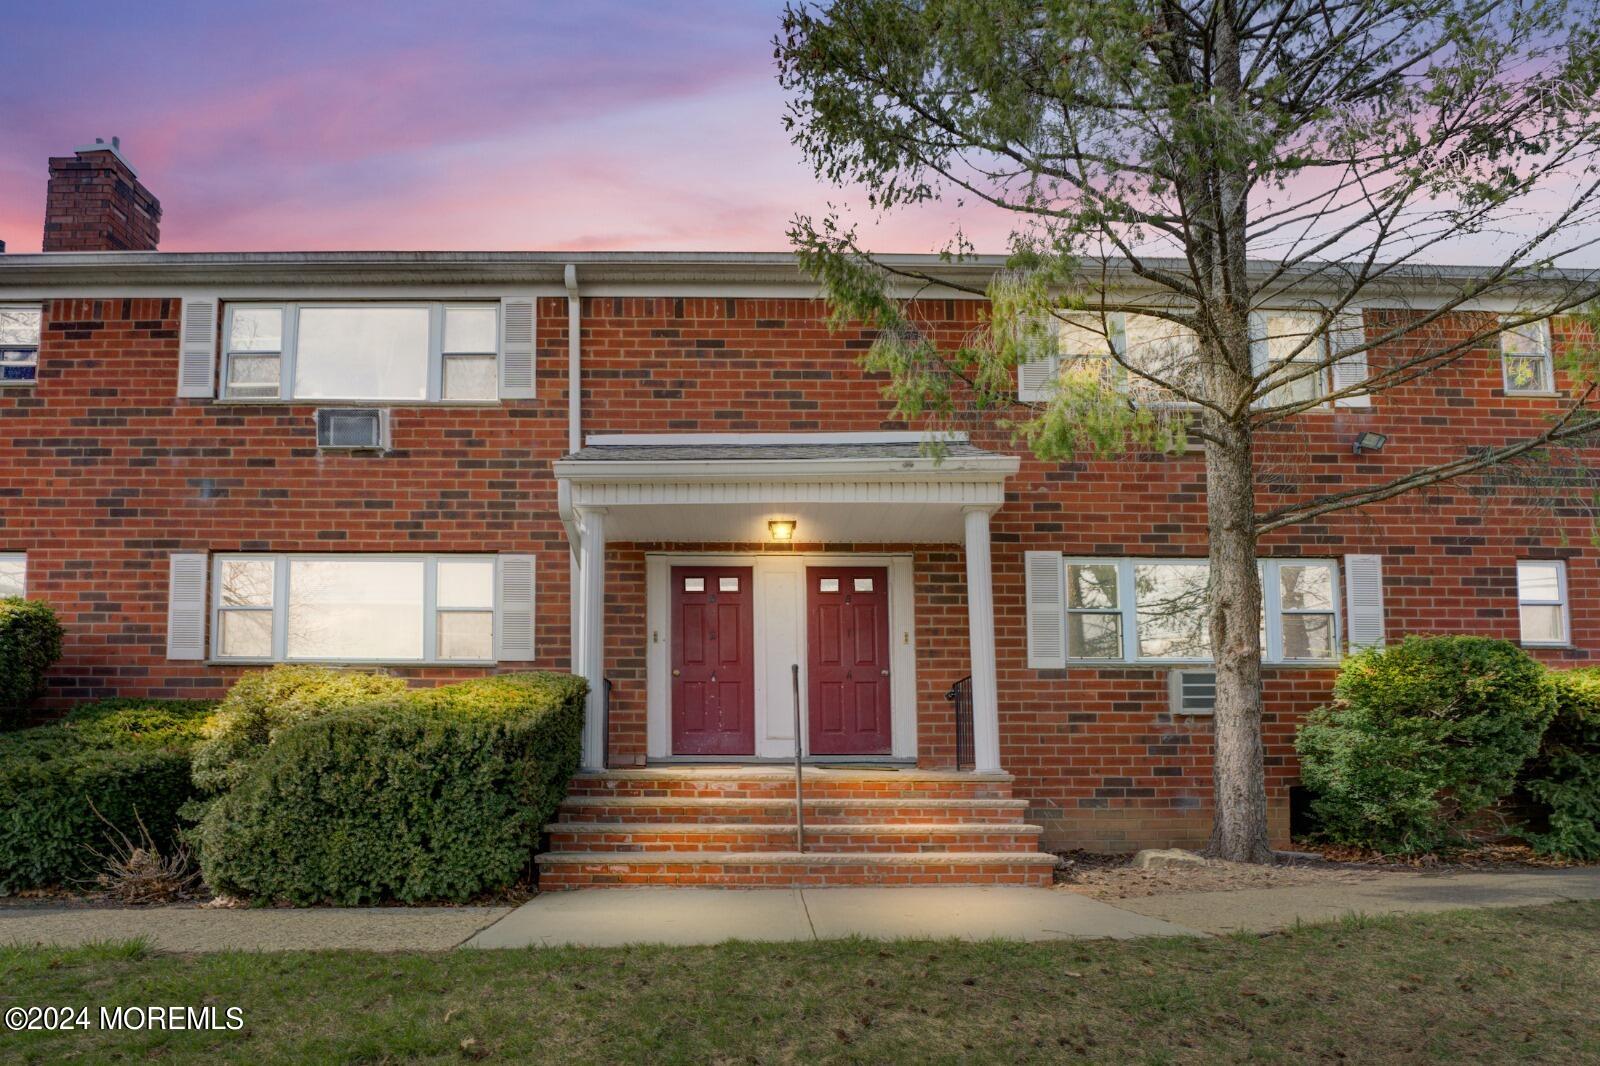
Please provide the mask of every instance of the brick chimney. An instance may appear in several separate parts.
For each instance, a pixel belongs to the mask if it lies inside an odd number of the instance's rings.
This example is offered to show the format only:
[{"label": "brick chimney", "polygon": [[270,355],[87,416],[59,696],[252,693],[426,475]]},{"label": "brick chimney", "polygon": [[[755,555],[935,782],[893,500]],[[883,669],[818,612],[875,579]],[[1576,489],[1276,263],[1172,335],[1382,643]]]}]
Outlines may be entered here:
[{"label": "brick chimney", "polygon": [[161,210],[158,199],[138,181],[137,175],[120,151],[120,138],[113,137],[109,144],[98,138],[95,143],[77,148],[73,157],[51,157],[42,250],[46,252],[154,250],[158,247]]}]

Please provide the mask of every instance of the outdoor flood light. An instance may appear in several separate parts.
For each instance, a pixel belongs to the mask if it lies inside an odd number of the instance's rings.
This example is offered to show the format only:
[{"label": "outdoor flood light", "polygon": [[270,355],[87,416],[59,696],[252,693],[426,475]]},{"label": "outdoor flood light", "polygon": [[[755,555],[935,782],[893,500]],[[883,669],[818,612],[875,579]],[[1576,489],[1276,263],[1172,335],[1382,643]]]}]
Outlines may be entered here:
[{"label": "outdoor flood light", "polygon": [[767,523],[771,539],[778,542],[789,542],[793,539],[797,523],[792,519],[772,519]]},{"label": "outdoor flood light", "polygon": [[1353,452],[1358,455],[1368,452],[1380,452],[1386,444],[1388,439],[1385,434],[1370,431],[1359,434],[1353,442]]}]

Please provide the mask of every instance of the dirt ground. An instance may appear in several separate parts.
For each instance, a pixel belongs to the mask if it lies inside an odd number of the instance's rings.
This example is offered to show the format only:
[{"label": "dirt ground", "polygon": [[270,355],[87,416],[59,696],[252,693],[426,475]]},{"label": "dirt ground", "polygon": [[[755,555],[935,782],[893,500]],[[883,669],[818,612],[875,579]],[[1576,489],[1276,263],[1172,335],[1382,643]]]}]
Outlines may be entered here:
[{"label": "dirt ground", "polygon": [[1101,854],[1082,851],[1059,853],[1063,864],[1056,870],[1056,886],[1104,901],[1177,894],[1338,884],[1369,883],[1420,870],[1471,870],[1566,867],[1578,864],[1542,859],[1522,846],[1495,846],[1445,857],[1430,855],[1403,860],[1353,849],[1324,848],[1308,851],[1317,858],[1288,858],[1270,866],[1209,860],[1199,863],[1139,869],[1130,865],[1131,856]]}]

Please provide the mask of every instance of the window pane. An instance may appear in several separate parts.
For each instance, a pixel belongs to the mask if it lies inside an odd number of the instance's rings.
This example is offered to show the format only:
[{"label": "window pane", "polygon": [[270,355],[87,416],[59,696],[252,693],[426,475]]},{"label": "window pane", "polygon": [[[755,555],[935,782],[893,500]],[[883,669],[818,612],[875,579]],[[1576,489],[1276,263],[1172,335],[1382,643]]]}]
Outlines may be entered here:
[{"label": "window pane", "polygon": [[1119,606],[1117,581],[1118,571],[1116,564],[1072,564],[1067,567],[1068,605],[1070,609],[1099,608],[1115,608]]},{"label": "window pane", "polygon": [[437,565],[437,605],[442,608],[493,608],[493,591],[494,563],[490,560],[440,560]]},{"label": "window pane", "polygon": [[853,590],[861,592],[869,592],[873,591],[874,582],[872,578],[863,578],[859,577],[853,579]]},{"label": "window pane", "polygon": [[450,660],[465,659],[488,660],[493,658],[492,612],[469,612],[451,611],[439,613],[437,620],[437,658]]},{"label": "window pane", "polygon": [[23,347],[37,347],[40,342],[42,312],[36,308],[0,308],[0,345],[7,345]]},{"label": "window pane", "polygon": [[497,311],[491,307],[477,308],[446,308],[443,347],[444,352],[494,353],[497,351]]},{"label": "window pane", "polygon": [[[1197,380],[1200,370],[1197,354],[1198,341],[1193,332],[1180,325],[1148,315],[1128,314],[1124,320],[1127,361],[1155,377],[1187,387]],[[1148,381],[1136,379],[1129,383],[1135,394],[1153,402],[1170,402],[1176,399],[1174,395]]]},{"label": "window pane", "polygon": [[1333,616],[1328,614],[1283,615],[1283,657],[1287,659],[1308,659],[1327,660],[1335,657]]},{"label": "window pane", "polygon": [[1208,570],[1204,565],[1147,564],[1135,566],[1135,590],[1137,613],[1139,656],[1147,658],[1204,658],[1210,655],[1207,613]]},{"label": "window pane", "polygon": [[1060,351],[1065,357],[1109,358],[1111,353],[1111,342],[1107,330],[1114,330],[1113,320],[1108,316],[1104,318],[1097,314],[1073,314],[1061,322]]},{"label": "window pane", "polygon": [[269,658],[272,654],[272,612],[263,610],[233,611],[220,612],[220,655],[224,657],[251,658]]},{"label": "window pane", "polygon": [[1526,601],[1540,601],[1548,603],[1558,603],[1560,599],[1560,588],[1559,565],[1555,563],[1533,562],[1519,562],[1517,570],[1519,599]]},{"label": "window pane", "polygon": [[425,400],[429,341],[429,311],[425,308],[374,307],[366,308],[305,308],[299,313],[294,395],[301,398]]},{"label": "window pane", "polygon": [[279,357],[275,355],[261,356],[236,356],[229,358],[229,388],[269,386],[271,391],[276,392],[279,386]]},{"label": "window pane", "polygon": [[1321,359],[1323,343],[1321,338],[1314,336],[1320,316],[1301,312],[1272,312],[1263,316],[1266,334],[1265,339],[1268,361],[1276,363],[1293,358],[1306,361]]},{"label": "window pane", "polygon": [[292,658],[343,659],[417,659],[423,656],[423,562],[419,560],[297,560],[290,562],[287,654]]},{"label": "window pane", "polygon": [[719,578],[718,583],[718,587],[719,591],[728,592],[739,592],[740,580],[737,576],[724,576]]},{"label": "window pane", "polygon": [[1116,614],[1068,614],[1069,656],[1073,658],[1115,659],[1123,656],[1121,628],[1121,616]]},{"label": "window pane", "polygon": [[1565,640],[1562,613],[1560,605],[1540,605],[1522,604],[1519,608],[1520,618],[1521,640],[1526,643],[1559,643]]},{"label": "window pane", "polygon": [[222,563],[220,581],[220,603],[223,607],[246,606],[270,607],[273,602],[273,589],[275,566],[272,560],[227,560]]},{"label": "window pane", "polygon": [[1520,355],[1544,356],[1547,352],[1546,348],[1544,323],[1534,322],[1503,331],[1500,336],[1502,353],[1507,356]]},{"label": "window pane", "polygon": [[443,398],[451,400],[492,400],[497,398],[497,359],[493,356],[446,356],[443,365]]},{"label": "window pane", "polygon": [[253,351],[280,352],[282,348],[282,325],[283,311],[279,308],[265,308],[235,307],[232,312],[228,346],[229,351]]},{"label": "window pane", "polygon": [[837,593],[839,590],[839,580],[835,578],[823,578],[819,580],[819,591],[823,593]]},{"label": "window pane", "polygon": [[1282,564],[1279,568],[1280,600],[1282,609],[1287,611],[1302,610],[1331,612],[1333,608],[1333,581],[1330,567],[1319,565],[1298,565]]},{"label": "window pane", "polygon": [[23,557],[0,558],[0,597],[24,596],[25,592],[26,563]]},{"label": "window pane", "polygon": [[1517,391],[1549,391],[1551,386],[1547,378],[1547,361],[1541,356],[1519,356],[1506,356],[1505,363],[1505,382],[1506,388]]}]

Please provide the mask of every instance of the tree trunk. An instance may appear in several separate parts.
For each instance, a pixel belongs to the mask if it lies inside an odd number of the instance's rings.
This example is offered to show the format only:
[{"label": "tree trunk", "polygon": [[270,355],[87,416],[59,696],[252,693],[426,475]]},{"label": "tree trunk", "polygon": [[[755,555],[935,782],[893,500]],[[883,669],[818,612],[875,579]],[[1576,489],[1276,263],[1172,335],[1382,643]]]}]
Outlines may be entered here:
[{"label": "tree trunk", "polygon": [[1261,721],[1262,715],[1260,626],[1262,595],[1256,559],[1251,443],[1248,426],[1213,420],[1212,430],[1220,439],[1207,446],[1207,484],[1210,540],[1211,636],[1216,673],[1213,825],[1207,855],[1237,862],[1270,862],[1273,856],[1268,834]]}]

